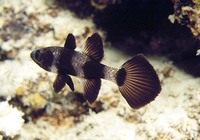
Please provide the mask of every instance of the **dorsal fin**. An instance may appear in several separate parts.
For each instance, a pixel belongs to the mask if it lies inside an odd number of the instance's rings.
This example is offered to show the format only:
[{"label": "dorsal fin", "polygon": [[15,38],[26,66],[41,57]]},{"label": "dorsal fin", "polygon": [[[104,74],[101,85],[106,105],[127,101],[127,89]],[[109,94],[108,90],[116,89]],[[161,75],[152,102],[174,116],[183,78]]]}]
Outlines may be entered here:
[{"label": "dorsal fin", "polygon": [[68,33],[68,35],[65,42],[64,47],[65,48],[72,49],[73,51],[76,47],[75,39],[74,35],[70,33],[69,35]]},{"label": "dorsal fin", "polygon": [[89,36],[86,42],[86,45],[84,49],[84,53],[94,60],[100,62],[102,59],[104,55],[103,46],[102,40],[99,34],[97,33],[93,34],[90,38]]}]

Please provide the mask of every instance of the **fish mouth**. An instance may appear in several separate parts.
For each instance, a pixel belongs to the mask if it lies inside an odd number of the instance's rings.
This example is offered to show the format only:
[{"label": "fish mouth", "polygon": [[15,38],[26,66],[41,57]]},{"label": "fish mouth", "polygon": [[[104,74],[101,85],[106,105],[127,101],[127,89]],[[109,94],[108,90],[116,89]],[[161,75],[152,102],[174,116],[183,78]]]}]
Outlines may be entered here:
[{"label": "fish mouth", "polygon": [[35,51],[32,51],[30,55],[30,56],[32,59],[33,61],[35,59],[35,55],[34,57]]},{"label": "fish mouth", "polygon": [[35,52],[38,50],[35,50],[31,52],[30,56],[33,61],[37,64],[40,65],[40,63],[36,60],[35,56]]}]

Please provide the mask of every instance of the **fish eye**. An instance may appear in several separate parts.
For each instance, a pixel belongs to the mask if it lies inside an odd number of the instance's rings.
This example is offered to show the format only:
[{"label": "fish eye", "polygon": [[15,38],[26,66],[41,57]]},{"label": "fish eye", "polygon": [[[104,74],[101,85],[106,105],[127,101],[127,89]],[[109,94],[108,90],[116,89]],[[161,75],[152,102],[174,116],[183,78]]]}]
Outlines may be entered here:
[{"label": "fish eye", "polygon": [[41,54],[40,50],[37,50],[35,53],[35,58],[39,63],[42,59],[42,52]]}]

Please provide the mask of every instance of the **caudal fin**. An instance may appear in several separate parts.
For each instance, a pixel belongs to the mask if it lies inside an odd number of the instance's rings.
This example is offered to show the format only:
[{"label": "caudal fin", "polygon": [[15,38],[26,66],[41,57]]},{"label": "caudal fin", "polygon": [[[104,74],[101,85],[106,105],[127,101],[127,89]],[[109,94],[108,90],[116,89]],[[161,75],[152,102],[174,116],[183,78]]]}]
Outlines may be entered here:
[{"label": "caudal fin", "polygon": [[143,106],[144,106],[154,100],[161,90],[160,82],[158,77],[154,69],[150,63],[145,59],[143,55],[136,55],[136,56],[129,60],[123,64],[121,69],[117,72],[116,79],[120,91],[122,95],[126,100],[131,107],[135,109],[137,109]]}]

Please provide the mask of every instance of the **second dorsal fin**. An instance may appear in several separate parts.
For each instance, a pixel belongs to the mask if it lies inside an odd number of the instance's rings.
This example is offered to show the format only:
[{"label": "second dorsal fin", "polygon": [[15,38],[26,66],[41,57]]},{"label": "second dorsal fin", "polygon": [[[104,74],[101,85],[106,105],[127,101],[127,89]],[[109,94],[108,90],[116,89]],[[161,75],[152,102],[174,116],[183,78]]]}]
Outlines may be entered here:
[{"label": "second dorsal fin", "polygon": [[99,34],[98,33],[94,33],[90,38],[89,36],[86,42],[85,48],[84,49],[84,53],[94,60],[100,62],[102,59],[104,55],[103,46],[102,40]]},{"label": "second dorsal fin", "polygon": [[65,48],[72,49],[73,51],[76,47],[75,38],[73,34],[68,34],[68,35],[65,42],[64,47]]}]

